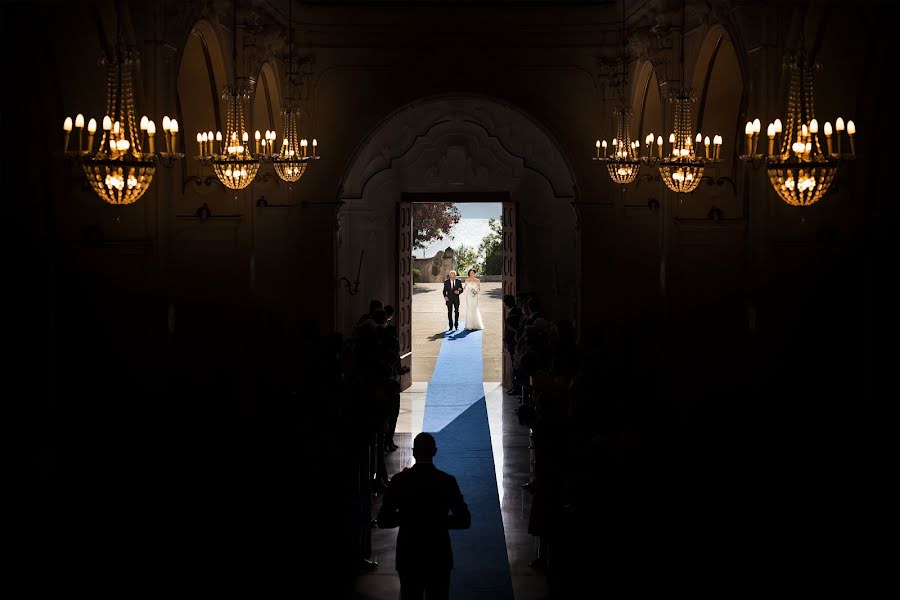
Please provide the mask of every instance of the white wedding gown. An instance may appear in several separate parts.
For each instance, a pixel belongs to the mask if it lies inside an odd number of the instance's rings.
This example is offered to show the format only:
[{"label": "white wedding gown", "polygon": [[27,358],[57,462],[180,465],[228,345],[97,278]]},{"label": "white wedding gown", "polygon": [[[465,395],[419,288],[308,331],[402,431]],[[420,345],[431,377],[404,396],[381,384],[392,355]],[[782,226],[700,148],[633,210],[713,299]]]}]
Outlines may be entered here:
[{"label": "white wedding gown", "polygon": [[465,329],[470,330],[483,330],[484,328],[480,312],[478,308],[480,292],[480,283],[471,284],[467,282],[464,289],[465,303]]}]

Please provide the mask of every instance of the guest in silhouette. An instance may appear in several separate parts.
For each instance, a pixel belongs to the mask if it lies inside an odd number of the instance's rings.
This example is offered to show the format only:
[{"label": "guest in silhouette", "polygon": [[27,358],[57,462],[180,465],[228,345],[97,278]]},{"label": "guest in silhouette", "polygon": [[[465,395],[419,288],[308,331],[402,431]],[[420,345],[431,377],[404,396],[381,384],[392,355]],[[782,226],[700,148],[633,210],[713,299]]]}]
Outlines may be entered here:
[{"label": "guest in silhouette", "polygon": [[435,600],[448,598],[450,575],[453,565],[449,529],[467,529],[471,523],[470,513],[454,477],[436,468],[433,463],[437,448],[433,436],[423,432],[415,437],[413,451],[416,465],[399,473],[392,478],[377,517],[377,525],[382,528],[400,527],[397,541],[396,566],[401,581],[401,600],[422,599]]},{"label": "guest in silhouette", "polygon": [[377,299],[374,299],[370,301],[369,311],[360,316],[358,320],[357,324],[360,325],[369,320],[373,319],[375,311],[384,309],[382,301]]},{"label": "guest in silhouette", "polygon": [[[517,304],[516,297],[510,293],[503,296],[503,302],[507,311],[507,315],[504,321],[503,340],[504,346],[508,352],[512,361],[516,355],[517,332],[522,316],[522,310]],[[518,380],[517,373],[513,368],[512,384],[507,393],[510,394],[517,394],[521,393],[521,386]]]}]

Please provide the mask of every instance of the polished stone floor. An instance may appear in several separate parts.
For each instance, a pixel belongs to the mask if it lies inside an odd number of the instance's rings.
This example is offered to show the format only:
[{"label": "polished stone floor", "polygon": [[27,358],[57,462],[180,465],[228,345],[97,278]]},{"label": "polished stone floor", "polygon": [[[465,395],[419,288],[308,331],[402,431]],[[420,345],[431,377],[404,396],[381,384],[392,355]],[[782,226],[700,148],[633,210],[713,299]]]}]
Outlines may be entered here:
[{"label": "polished stone floor", "polygon": [[[484,386],[490,432],[510,570],[516,600],[538,600],[546,597],[546,581],[542,574],[530,568],[528,564],[536,555],[536,540],[526,532],[531,498],[520,486],[530,480],[530,457],[528,429],[520,425],[513,411],[518,405],[518,398],[505,395],[499,383],[485,382]],[[399,580],[393,565],[397,530],[384,530],[374,529],[373,534],[373,547],[372,558],[379,562],[378,568],[359,577],[356,597],[360,600],[397,600],[399,596]],[[422,431],[428,383],[418,382],[401,395],[401,411],[394,440],[401,448],[388,456],[388,471],[394,473],[414,463],[411,447],[413,437]],[[381,501],[378,496],[372,513],[376,514]],[[440,468],[439,454],[434,463]]]}]

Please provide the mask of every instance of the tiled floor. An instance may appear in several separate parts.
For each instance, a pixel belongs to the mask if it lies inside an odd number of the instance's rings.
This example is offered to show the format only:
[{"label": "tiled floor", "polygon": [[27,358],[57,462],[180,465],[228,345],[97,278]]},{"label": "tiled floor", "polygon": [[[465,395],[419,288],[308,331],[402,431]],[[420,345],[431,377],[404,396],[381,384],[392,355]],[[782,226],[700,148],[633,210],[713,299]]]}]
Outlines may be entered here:
[{"label": "tiled floor", "polygon": [[[518,403],[518,398],[505,395],[499,383],[484,383],[489,423],[511,575],[516,600],[538,600],[546,597],[546,581],[542,574],[531,569],[527,564],[536,556],[536,539],[526,533],[531,499],[520,487],[530,479],[530,458],[528,429],[519,425],[514,410]],[[397,530],[377,530],[373,531],[373,558],[379,562],[379,568],[360,576],[357,587],[357,599],[397,600],[399,596],[399,580],[394,569],[394,555]],[[413,464],[411,441],[421,430],[424,417],[427,383],[419,382],[402,394],[400,416],[394,441],[400,446],[399,450],[389,455],[388,470],[393,473]],[[380,500],[379,496],[373,510],[377,512]],[[440,469],[439,455],[435,462]]]}]

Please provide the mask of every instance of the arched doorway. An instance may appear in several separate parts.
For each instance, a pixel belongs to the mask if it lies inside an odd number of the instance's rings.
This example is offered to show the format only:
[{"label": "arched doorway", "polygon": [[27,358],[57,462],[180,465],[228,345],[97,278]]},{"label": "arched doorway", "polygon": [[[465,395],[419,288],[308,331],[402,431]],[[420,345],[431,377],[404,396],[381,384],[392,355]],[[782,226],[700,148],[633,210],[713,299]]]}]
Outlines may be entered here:
[{"label": "arched doorway", "polygon": [[503,249],[511,254],[516,289],[534,291],[539,295],[547,313],[555,318],[579,318],[580,253],[575,212],[571,206],[575,198],[575,178],[552,133],[528,114],[504,101],[477,95],[457,94],[424,99],[403,107],[385,118],[365,139],[352,157],[340,186],[336,239],[336,273],[355,285],[338,285],[335,300],[336,329],[348,334],[371,298],[380,298],[398,306],[398,326],[402,335],[404,324],[398,277],[398,240],[402,224],[398,207],[412,196],[421,200],[431,194],[446,200],[451,197],[477,199],[480,195],[503,196],[507,230],[516,229],[515,243]]}]

